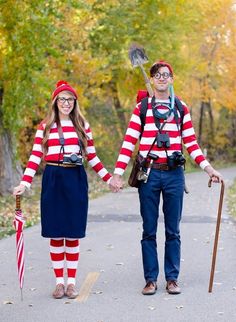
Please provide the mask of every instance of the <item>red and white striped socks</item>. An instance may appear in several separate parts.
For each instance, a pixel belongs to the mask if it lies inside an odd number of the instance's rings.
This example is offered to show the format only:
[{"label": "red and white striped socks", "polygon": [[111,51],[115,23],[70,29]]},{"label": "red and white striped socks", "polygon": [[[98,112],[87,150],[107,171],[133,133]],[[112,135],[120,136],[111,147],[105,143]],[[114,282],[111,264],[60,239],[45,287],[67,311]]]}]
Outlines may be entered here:
[{"label": "red and white striped socks", "polygon": [[79,257],[79,239],[72,239],[66,238],[64,243],[64,238],[55,238],[50,240],[50,255],[54,271],[56,278],[56,284],[60,284],[60,283],[64,285],[64,264],[66,258],[67,274],[68,279],[67,284],[75,284],[76,280],[75,280],[77,269]]}]

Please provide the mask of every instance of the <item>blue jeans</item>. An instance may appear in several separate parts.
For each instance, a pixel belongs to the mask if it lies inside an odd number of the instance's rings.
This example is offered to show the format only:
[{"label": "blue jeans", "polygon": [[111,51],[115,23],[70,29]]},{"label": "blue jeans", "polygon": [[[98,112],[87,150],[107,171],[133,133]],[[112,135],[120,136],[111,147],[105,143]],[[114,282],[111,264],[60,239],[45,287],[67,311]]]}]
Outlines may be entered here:
[{"label": "blue jeans", "polygon": [[139,189],[140,209],[143,222],[143,231],[141,243],[144,273],[144,277],[146,281],[156,281],[159,273],[159,268],[156,238],[160,198],[161,192],[163,199],[163,208],[165,228],[165,244],[164,267],[165,276],[166,280],[177,280],[178,278],[180,267],[180,246],[181,246],[179,225],[180,223],[183,203],[184,183],[183,167],[179,167],[169,171],[165,171],[153,169],[151,171],[147,183],[141,182]]}]

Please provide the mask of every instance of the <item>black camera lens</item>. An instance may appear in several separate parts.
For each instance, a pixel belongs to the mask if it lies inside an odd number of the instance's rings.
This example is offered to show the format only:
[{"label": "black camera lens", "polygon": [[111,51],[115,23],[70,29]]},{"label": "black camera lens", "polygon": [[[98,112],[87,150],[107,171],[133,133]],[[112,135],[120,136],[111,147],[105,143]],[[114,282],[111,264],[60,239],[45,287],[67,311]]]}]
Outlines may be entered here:
[{"label": "black camera lens", "polygon": [[77,163],[78,158],[79,157],[75,154],[71,154],[70,157],[71,162],[75,163],[76,161]]}]

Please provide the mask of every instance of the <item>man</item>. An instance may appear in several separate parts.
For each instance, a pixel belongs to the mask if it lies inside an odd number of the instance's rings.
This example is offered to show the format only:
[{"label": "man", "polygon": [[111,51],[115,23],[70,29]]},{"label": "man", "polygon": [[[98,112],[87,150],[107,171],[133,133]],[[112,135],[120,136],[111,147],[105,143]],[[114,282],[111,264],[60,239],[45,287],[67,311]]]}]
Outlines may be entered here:
[{"label": "man", "polygon": [[[162,193],[165,230],[165,246],[164,267],[166,282],[166,289],[169,294],[177,294],[182,293],[178,284],[178,278],[180,267],[180,233],[179,226],[181,218],[184,189],[183,158],[181,154],[182,148],[181,142],[182,140],[188,152],[195,162],[211,177],[213,182],[220,182],[222,179],[221,174],[214,169],[205,158],[197,142],[188,107],[182,102],[183,115],[182,120],[180,111],[175,106],[171,108],[171,101],[169,89],[173,82],[173,70],[170,64],[164,61],[158,61],[153,64],[150,70],[151,81],[154,91],[154,96],[148,98],[148,104],[145,121],[145,125],[142,132],[140,115],[141,103],[137,104],[132,114],[116,165],[113,178],[111,179],[110,186],[113,191],[118,191],[122,185],[122,181],[121,177],[124,172],[131,157],[136,144],[140,136],[139,153],[149,161],[150,172],[147,182],[141,180],[138,188],[141,214],[143,222],[143,230],[141,243],[144,274],[146,284],[142,292],[143,295],[151,295],[156,293],[159,270],[156,239],[157,225],[159,214],[159,208],[160,196]],[[180,153],[181,161],[175,160],[176,155],[176,151]],[[151,155],[152,163],[150,160],[149,155]]]}]

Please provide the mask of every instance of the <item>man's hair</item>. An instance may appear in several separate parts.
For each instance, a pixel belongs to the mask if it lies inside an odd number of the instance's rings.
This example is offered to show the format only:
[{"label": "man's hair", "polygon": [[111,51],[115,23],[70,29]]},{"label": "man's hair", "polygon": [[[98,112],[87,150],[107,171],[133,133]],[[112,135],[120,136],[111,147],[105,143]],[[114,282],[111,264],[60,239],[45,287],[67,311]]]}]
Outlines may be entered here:
[{"label": "man's hair", "polygon": [[167,67],[169,70],[171,77],[173,77],[173,70],[172,66],[168,63],[164,61],[158,61],[156,62],[151,66],[150,71],[150,76],[153,77],[158,71],[161,67]]}]

